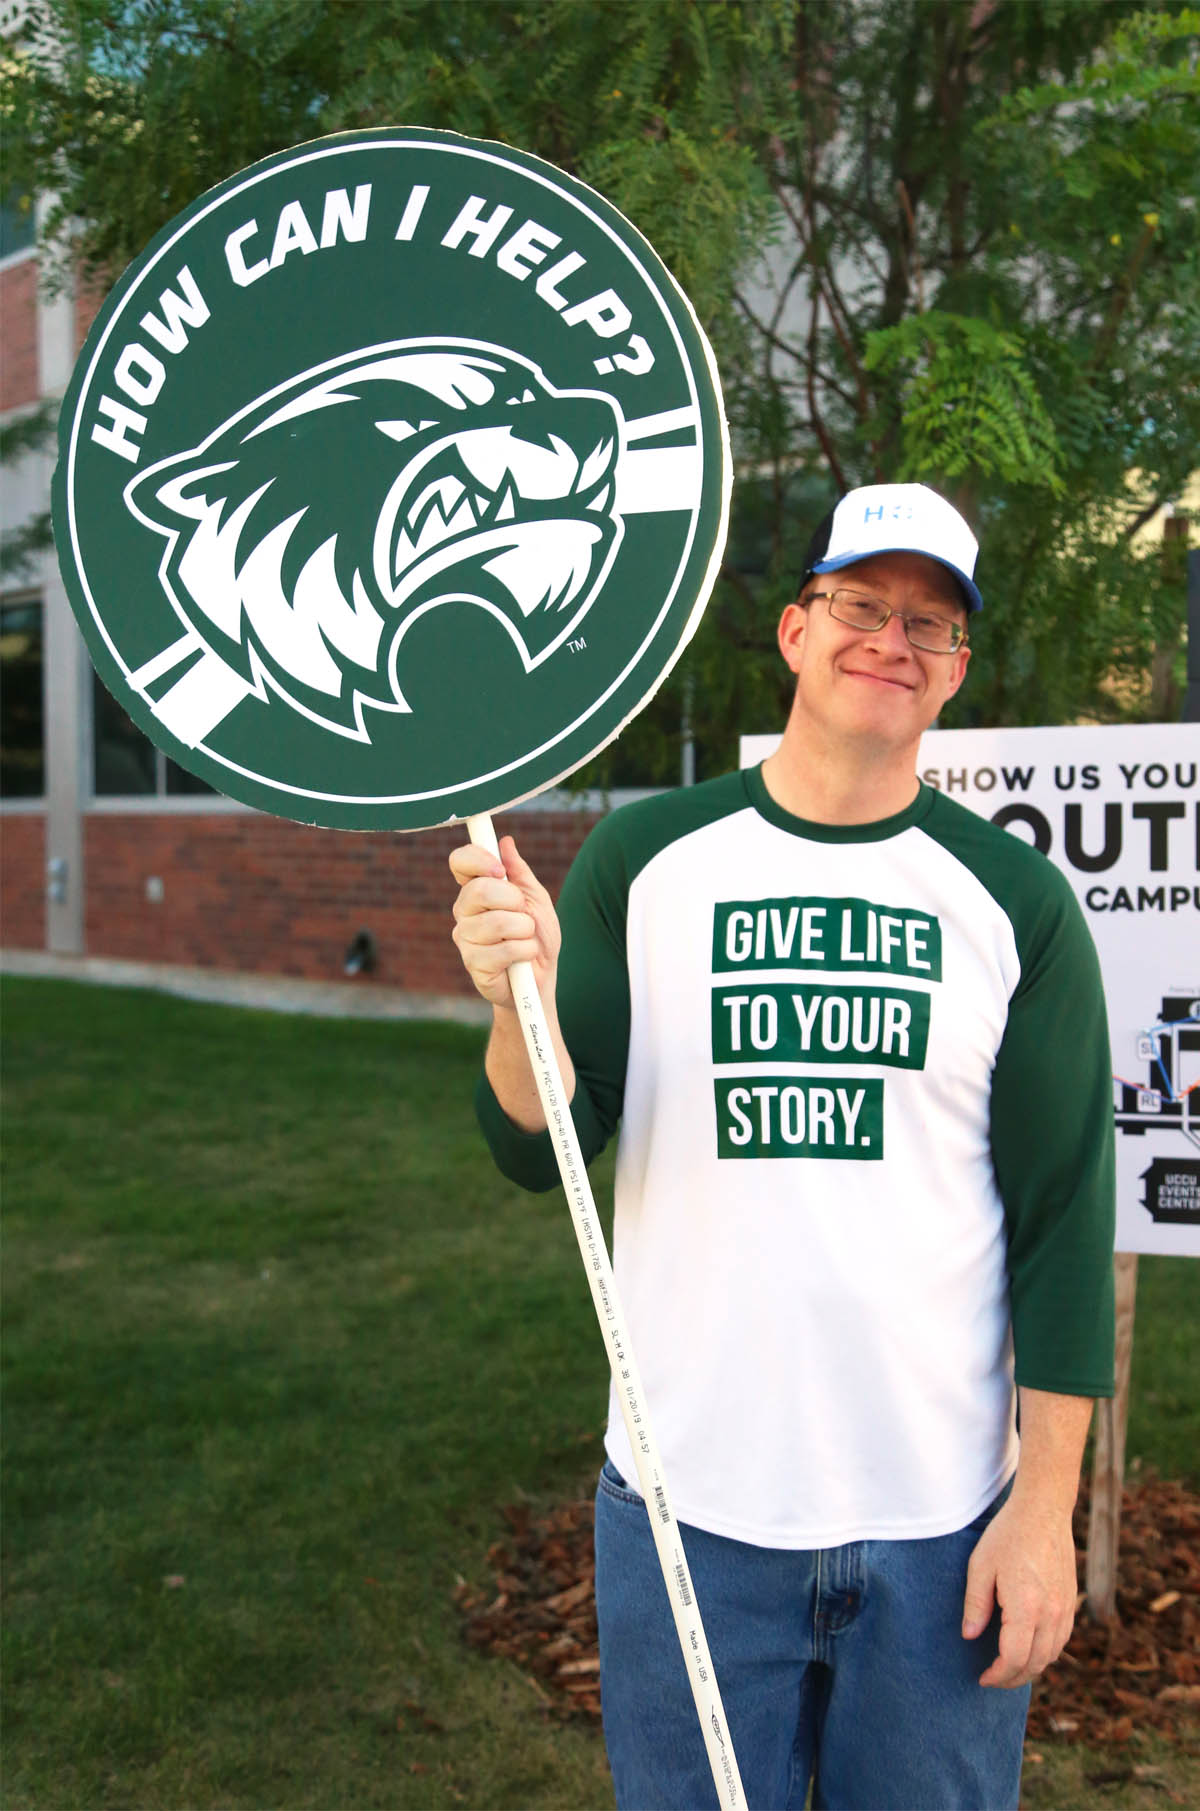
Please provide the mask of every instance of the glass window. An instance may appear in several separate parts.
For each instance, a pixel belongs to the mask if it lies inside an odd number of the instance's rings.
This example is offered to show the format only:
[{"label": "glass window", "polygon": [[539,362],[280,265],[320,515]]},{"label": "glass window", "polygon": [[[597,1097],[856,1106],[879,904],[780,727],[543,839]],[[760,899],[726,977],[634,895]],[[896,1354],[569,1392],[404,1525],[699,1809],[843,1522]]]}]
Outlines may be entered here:
[{"label": "glass window", "polygon": [[156,793],[156,750],[93,672],[93,732],[95,793],[99,796],[117,795],[137,797]]},{"label": "glass window", "polygon": [[32,199],[7,190],[0,193],[0,259],[33,246],[35,236],[35,220]]},{"label": "glass window", "polygon": [[144,796],[212,794],[215,788],[183,769],[157,749],[135,724],[93,673],[93,715],[94,789],[96,796]]},{"label": "glass window", "polygon": [[39,600],[0,605],[0,796],[7,798],[41,797],[45,790],[43,686],[43,638],[42,607]]},{"label": "glass window", "polygon": [[212,794],[216,789],[196,775],[180,766],[169,758],[163,756],[163,765],[165,772],[165,790],[169,796],[183,795]]}]

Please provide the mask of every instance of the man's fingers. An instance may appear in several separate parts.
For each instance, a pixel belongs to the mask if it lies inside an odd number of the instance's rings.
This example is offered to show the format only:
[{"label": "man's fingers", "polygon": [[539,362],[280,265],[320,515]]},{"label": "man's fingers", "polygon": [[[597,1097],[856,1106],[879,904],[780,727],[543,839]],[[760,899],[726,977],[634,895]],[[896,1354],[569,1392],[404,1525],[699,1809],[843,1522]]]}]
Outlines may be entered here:
[{"label": "man's fingers", "polygon": [[520,853],[513,837],[508,834],[499,840],[499,848],[505,871],[511,881],[529,895],[548,898],[546,890],[532,869]]},{"label": "man's fingers", "polygon": [[983,1633],[992,1617],[995,1604],[995,1570],[977,1562],[978,1549],[968,1568],[963,1611],[962,1634],[965,1639],[975,1639]]},{"label": "man's fingers", "polygon": [[[489,937],[494,928],[486,917],[456,924],[452,936],[475,987],[496,1006],[510,1002],[510,992],[506,978],[509,970],[517,962],[535,962],[539,945],[534,937]],[[526,926],[530,921],[526,915],[513,915]]]},{"label": "man's fingers", "polygon": [[1026,1682],[1031,1675],[1028,1670],[1033,1646],[1034,1630],[1032,1624],[1014,1619],[1003,1621],[1000,1633],[998,1657],[981,1677],[980,1683],[1011,1689]]},{"label": "man's fingers", "polygon": [[532,915],[525,911],[488,909],[473,913],[466,913],[460,918],[452,935],[461,948],[468,943],[471,947],[490,946],[511,942],[535,948],[536,926]]},{"label": "man's fingers", "polygon": [[1032,1678],[1040,1675],[1056,1659],[1061,1647],[1054,1628],[1050,1627],[1037,1631],[1026,1665],[1027,1677]]},{"label": "man's fingers", "polygon": [[1054,1662],[1070,1634],[1075,1602],[1075,1558],[1068,1520],[1060,1525],[1029,1509],[1013,1493],[983,1532],[967,1567],[962,1634],[969,1640],[982,1636],[997,1604],[1002,1610],[997,1656],[980,1678],[981,1685],[1009,1689],[1023,1686]]},{"label": "man's fingers", "polygon": [[468,951],[459,947],[469,972],[477,985],[481,982],[489,985],[498,981],[518,962],[530,962],[536,959],[536,945],[532,942],[509,941],[490,945],[472,945]]},{"label": "man's fingers", "polygon": [[481,994],[497,1008],[511,1004],[511,992],[505,975],[516,962],[533,963],[540,985],[553,985],[553,967],[559,947],[558,924],[549,895],[520,855],[510,835],[501,840],[499,859],[475,845],[464,845],[450,854],[450,868],[460,888],[453,906],[453,938],[471,980]]},{"label": "man's fingers", "polygon": [[1027,1659],[1018,1683],[1025,1683],[1043,1673],[1059,1656],[1069,1637],[1074,1618],[1073,1604],[1065,1616],[1056,1613],[1052,1604],[1034,1629]]},{"label": "man's fingers", "polygon": [[980,1684],[1010,1689],[1022,1686],[1040,1675],[1057,1659],[1069,1636],[1073,1615],[1067,1624],[1057,1615],[1049,1614],[1037,1621],[1031,1612],[1004,1621],[1000,1632],[998,1657],[981,1677]]},{"label": "man's fingers", "polygon": [[502,861],[474,845],[467,845],[452,852],[449,859],[451,870],[461,888],[454,909],[455,918],[496,910],[540,909],[551,906],[549,895],[529,866],[519,854],[511,836],[506,836],[500,843]]},{"label": "man's fingers", "polygon": [[449,866],[456,881],[461,886],[473,879],[487,876],[504,879],[504,864],[485,849],[473,844],[467,844],[454,849],[449,856]]},{"label": "man's fingers", "polygon": [[[1025,1685],[1045,1671],[1058,1657],[1069,1638],[1074,1620],[1073,1603],[1062,1614],[1052,1601],[1044,1604],[1029,1603],[1014,1611],[1005,1611],[999,1638],[997,1658],[981,1676],[980,1685],[1011,1689]],[[968,1626],[964,1618],[964,1634]]]},{"label": "man's fingers", "polygon": [[470,918],[497,912],[510,915],[520,913],[530,916],[525,898],[521,890],[502,876],[498,878],[488,875],[469,880],[463,884],[452,908],[454,918],[460,922]]}]

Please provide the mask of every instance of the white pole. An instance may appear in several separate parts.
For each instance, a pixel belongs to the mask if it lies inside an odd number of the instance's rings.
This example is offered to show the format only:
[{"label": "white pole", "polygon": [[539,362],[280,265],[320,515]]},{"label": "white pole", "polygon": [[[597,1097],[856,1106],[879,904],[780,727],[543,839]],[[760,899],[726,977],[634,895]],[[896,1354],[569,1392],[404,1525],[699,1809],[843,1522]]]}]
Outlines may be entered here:
[{"label": "white pole", "polygon": [[[530,962],[517,962],[508,971],[514,1001],[564,1187],[602,1333],[624,1423],[634,1455],[640,1489],[644,1499],[720,1804],[744,1811],[744,1795],[713,1666],[647,1408],[594,1200]],[[468,816],[466,825],[471,841],[498,857],[498,843],[489,814]]]}]

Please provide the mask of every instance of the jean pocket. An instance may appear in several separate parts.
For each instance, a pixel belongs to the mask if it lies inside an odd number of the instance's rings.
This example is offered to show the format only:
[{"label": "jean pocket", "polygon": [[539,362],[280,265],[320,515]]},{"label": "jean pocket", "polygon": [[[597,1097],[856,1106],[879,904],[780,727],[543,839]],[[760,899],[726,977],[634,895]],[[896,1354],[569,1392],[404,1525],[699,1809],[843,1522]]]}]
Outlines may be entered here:
[{"label": "jean pocket", "polygon": [[630,1486],[609,1459],[605,1458],[599,1478],[599,1489],[612,1500],[638,1506],[644,1509],[644,1499]]}]

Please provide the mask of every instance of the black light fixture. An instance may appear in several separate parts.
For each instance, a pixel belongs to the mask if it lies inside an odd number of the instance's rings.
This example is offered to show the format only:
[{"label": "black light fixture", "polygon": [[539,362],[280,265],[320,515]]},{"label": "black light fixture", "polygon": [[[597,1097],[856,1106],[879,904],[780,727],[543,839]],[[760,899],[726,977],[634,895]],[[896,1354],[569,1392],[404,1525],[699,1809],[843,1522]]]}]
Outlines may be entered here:
[{"label": "black light fixture", "polygon": [[356,933],[347,950],[344,960],[344,972],[348,976],[371,972],[376,966],[377,953],[375,941],[370,931],[364,928]]}]

